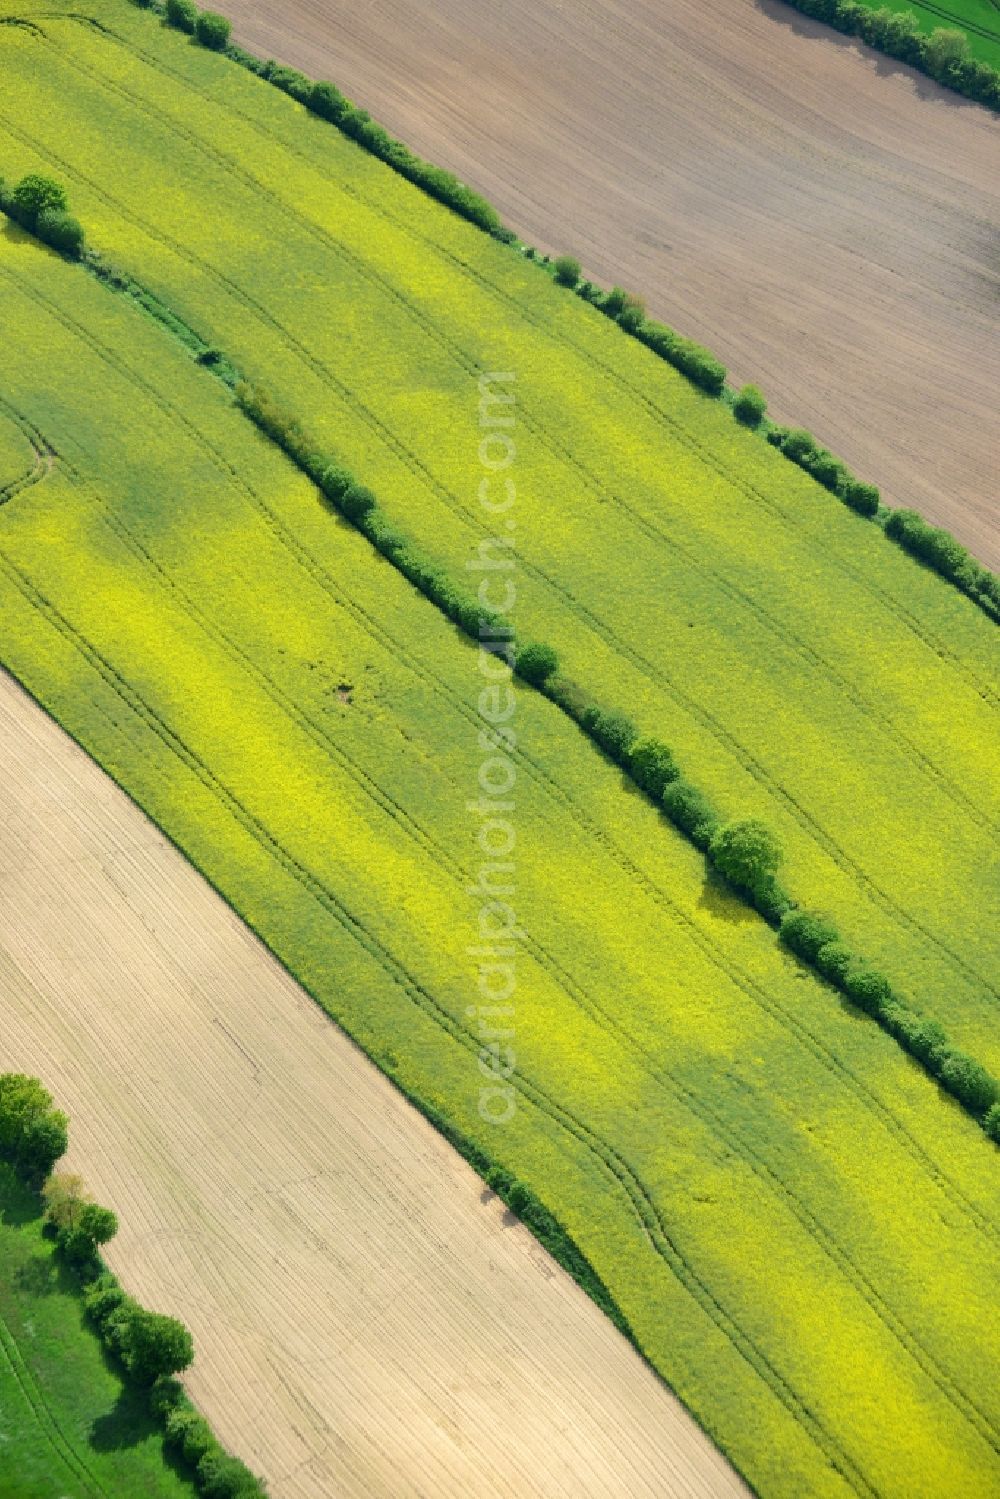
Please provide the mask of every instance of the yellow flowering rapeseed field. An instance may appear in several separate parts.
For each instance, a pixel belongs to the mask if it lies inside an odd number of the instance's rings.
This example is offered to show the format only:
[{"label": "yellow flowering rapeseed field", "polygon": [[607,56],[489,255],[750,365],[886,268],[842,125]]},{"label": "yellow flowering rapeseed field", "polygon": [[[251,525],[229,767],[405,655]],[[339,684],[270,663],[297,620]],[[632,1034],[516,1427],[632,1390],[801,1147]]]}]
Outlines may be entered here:
[{"label": "yellow flowering rapeseed field", "polygon": [[[236,409],[229,392],[138,307],[12,227],[0,230],[0,487],[30,477],[0,508],[0,658],[182,848],[326,1009],[400,1084],[489,1153],[551,1209],[595,1269],[646,1355],[761,1494],[773,1497],[1000,1493],[997,1149],[887,1036],[781,951],[767,925],[705,876],[704,861],[551,702],[525,688],[516,695],[518,975],[513,1115],[501,1131],[480,1113],[482,1024],[475,1012],[476,879],[477,653]],[[977,1056],[996,1065],[997,632],[990,622],[649,354],[527,262],[436,205],[286,97],[118,0],[89,0],[75,14],[3,1],[26,25],[0,27],[0,170],[9,180],[36,169],[63,181],[91,244],[274,393],[377,494],[383,510],[445,568],[461,577],[490,525],[477,501],[479,375],[516,375],[518,630],[554,643],[570,676],[665,740],[726,816],[761,816],[781,839],[793,894],[832,913],[845,933]]]}]

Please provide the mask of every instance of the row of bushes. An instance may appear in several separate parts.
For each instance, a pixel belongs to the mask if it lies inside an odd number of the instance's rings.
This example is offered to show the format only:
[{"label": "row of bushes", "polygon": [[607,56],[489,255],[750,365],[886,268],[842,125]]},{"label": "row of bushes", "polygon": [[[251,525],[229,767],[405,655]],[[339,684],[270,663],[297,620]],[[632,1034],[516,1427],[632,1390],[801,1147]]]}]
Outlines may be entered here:
[{"label": "row of bushes", "polygon": [[337,512],[363,532],[370,542],[413,584],[467,634],[476,639],[512,644],[511,626],[501,617],[454,585],[447,573],[425,558],[393,525],[377,506],[374,494],[308,439],[298,420],[259,388],[240,380],[236,386],[236,400],[246,415],[289,456],[316,485]]},{"label": "row of bushes", "polygon": [[[312,80],[297,70],[272,60],[262,60],[230,43],[230,23],[223,17],[210,12],[199,12],[191,0],[166,0],[164,12],[168,23],[194,36],[203,45],[225,53],[229,58],[298,101],[317,116],[329,122],[412,183],[495,238],[510,243],[516,238],[490,203],[448,171],[423,160],[348,99],[330,82]],[[154,0],[137,0],[144,8],[159,9]]]},{"label": "row of bushes", "polygon": [[[647,320],[642,300],[618,287],[605,294],[581,279],[581,266],[575,258],[564,254],[550,264],[556,281],[581,295],[702,388],[715,396],[724,392],[726,368],[705,349],[660,324]],[[911,510],[889,511],[884,534],[960,588],[993,619],[1000,620],[1000,579],[978,563],[948,531],[933,527]],[[880,492],[876,486],[856,478],[845,463],[819,444],[809,431],[768,424],[765,433],[768,442],[857,513],[872,520],[880,516]],[[761,428],[768,404],[757,386],[746,385],[732,398],[734,416],[746,426]]]},{"label": "row of bushes", "polygon": [[[1000,1083],[984,1066],[952,1045],[939,1023],[924,1016],[893,990],[888,980],[843,944],[834,926],[827,919],[799,909],[777,879],[782,857],[780,846],[766,825],[754,819],[723,823],[701,790],[682,778],[671,750],[660,740],[641,736],[627,715],[590,705],[581,707],[579,699],[559,677],[556,653],[548,652],[544,676],[532,669],[527,676],[554,700],[563,703],[584,729],[665,812],[676,827],[704,852],[712,868],[778,930],[781,941],[875,1020],[976,1118],[990,1138],[1000,1144]],[[540,647],[529,647],[517,656],[518,670],[527,651],[532,651],[531,666]]]},{"label": "row of bushes", "polygon": [[0,210],[27,231],[69,258],[79,259],[84,252],[84,232],[82,226],[68,211],[67,195],[61,185],[40,174],[32,173],[25,176],[13,188],[8,188],[0,177]]},{"label": "row of bushes", "polygon": [[857,479],[842,461],[820,446],[807,430],[773,426],[766,433],[768,441],[856,512],[871,519],[879,513],[880,495],[877,487]]},{"label": "row of bushes", "polygon": [[876,10],[858,0],[785,0],[799,12],[827,23],[843,33],[855,35],[873,47],[922,71],[937,82],[989,107],[1000,110],[1000,71],[970,56],[967,37],[963,31],[949,28],[937,28],[928,35],[921,31],[917,17],[911,12],[897,12],[885,7]]},{"label": "row of bushes", "polygon": [[[493,206],[447,171],[420,159],[329,82],[315,82],[299,71],[271,60],[263,61],[229,42],[229,22],[209,12],[198,13],[191,0],[166,0],[167,21],[195,34],[206,45],[224,50],[229,58],[293,97],[319,117],[330,122],[408,180],[497,239],[511,244],[517,237],[505,227]],[[727,369],[709,350],[664,325],[648,319],[641,299],[616,286],[606,293],[581,278],[580,261],[565,254],[552,263],[556,280],[580,294],[706,392],[721,396],[725,387]],[[907,61],[915,61],[942,82],[961,76],[970,88],[982,65],[954,58],[956,33],[936,32],[928,39],[913,31],[910,17],[885,10],[873,11],[850,0],[790,0],[798,9],[858,34]],[[860,515],[876,518],[880,501],[878,487],[855,478],[846,466],[803,430],[774,427],[767,432],[770,441]],[[940,574],[960,587],[992,617],[998,618],[999,580],[982,568],[977,586],[969,587],[940,567]],[[757,387],[745,386],[733,400],[734,415],[747,425],[760,426],[767,404]],[[156,0],[138,0],[148,8],[159,9]],[[885,532],[895,541],[903,538],[887,527]],[[942,532],[954,549],[960,545]],[[935,567],[931,554],[923,558]],[[986,68],[996,81],[1000,75]]]},{"label": "row of bushes", "polygon": [[799,910],[789,912],[781,922],[779,936],[786,946],[875,1019],[979,1121],[989,1137],[1000,1144],[1000,1082],[982,1065],[952,1045],[940,1023],[924,1016],[893,990],[889,980],[846,946],[832,922],[817,913]]},{"label": "row of bushes", "polygon": [[168,24],[193,36],[200,44],[211,50],[224,51],[230,43],[231,23],[224,16],[208,11],[200,12],[191,0],[166,0],[165,15]]},{"label": "row of bushes", "polygon": [[[242,1462],[224,1451],[201,1416],[193,1408],[175,1375],[190,1365],[194,1351],[190,1332],[176,1319],[145,1309],[127,1294],[100,1260],[100,1248],[118,1232],[115,1213],[87,1199],[79,1176],[52,1172],[68,1145],[67,1121],[38,1079],[20,1074],[1,1074],[0,1079],[0,1153],[30,1190],[41,1191],[45,1208],[46,1230],[81,1283],[85,1310],[109,1354],[132,1380],[147,1390],[152,1411],[164,1422],[166,1443],[174,1446],[190,1465],[195,1486],[204,1499],[264,1499],[266,1489]],[[187,1430],[198,1430],[198,1441],[189,1445],[178,1441],[170,1423],[183,1412]]]},{"label": "row of bushes", "polygon": [[[983,1125],[989,1135],[1000,1143],[1000,1085],[977,1062],[952,1048],[941,1030],[892,992],[889,982],[844,948],[833,928],[797,911],[796,904],[777,879],[783,852],[771,831],[756,818],[724,823],[701,791],[683,778],[671,749],[661,739],[641,735],[628,714],[600,707],[575,683],[560,673],[558,653],[544,642],[517,643],[511,628],[475,601],[463,599],[445,573],[424,561],[390,526],[373,493],[312,443],[298,422],[261,391],[241,381],[235,392],[242,410],[309,475],[328,499],[417,587],[474,640],[507,640],[509,658],[517,675],[560,706],[706,856],[711,867],[770,923],[788,946],[874,1018],[932,1073]],[[922,1036],[935,1035],[936,1047],[924,1055]]]},{"label": "row of bushes", "polygon": [[981,565],[948,531],[932,526],[913,510],[897,509],[890,512],[885,523],[886,534],[912,555],[929,566],[964,592],[995,620],[1000,621],[1000,578]]}]

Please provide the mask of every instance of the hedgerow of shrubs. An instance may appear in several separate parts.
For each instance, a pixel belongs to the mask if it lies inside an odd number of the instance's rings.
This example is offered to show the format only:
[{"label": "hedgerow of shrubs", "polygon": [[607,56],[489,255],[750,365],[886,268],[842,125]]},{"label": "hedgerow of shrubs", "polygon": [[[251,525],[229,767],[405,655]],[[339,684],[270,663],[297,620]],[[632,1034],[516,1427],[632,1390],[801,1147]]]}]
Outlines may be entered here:
[{"label": "hedgerow of shrubs", "polygon": [[[509,661],[518,674],[557,703],[662,808],[668,817],[707,857],[712,866],[779,931],[781,941],[875,1019],[932,1073],[953,1096],[983,1123],[988,1110],[1000,1101],[1000,1085],[980,1064],[949,1047],[945,1033],[894,993],[887,978],[841,944],[835,925],[822,915],[798,909],[777,880],[782,851],[770,829],[754,818],[723,824],[703,793],[682,778],[669,747],[655,738],[641,737],[628,715],[587,701],[580,688],[559,674],[558,658],[553,648],[535,642],[518,649],[507,623],[460,595],[446,575],[413,552],[407,542],[389,529],[373,494],[313,446],[298,422],[260,391],[241,381],[235,395],[242,409],[309,474],[333,503],[361,529],[417,587],[476,640],[491,635],[510,644]],[[804,433],[792,450],[807,451]]]},{"label": "hedgerow of shrubs", "polygon": [[165,1441],[180,1449],[194,1472],[194,1484],[204,1499],[265,1499],[266,1490],[247,1467],[224,1451],[203,1419],[193,1409],[174,1375],[190,1365],[194,1351],[190,1332],[177,1319],[147,1310],[126,1294],[114,1276],[102,1264],[98,1250],[117,1233],[116,1214],[86,1198],[80,1177],[52,1172],[68,1145],[67,1121],[39,1080],[23,1074],[0,1074],[0,1155],[31,1190],[41,1191],[45,1209],[45,1232],[55,1239],[57,1251],[78,1277],[86,1314],[108,1352],[148,1394],[151,1412],[165,1424]]},{"label": "hedgerow of shrubs", "polygon": [[852,952],[840,940],[835,926],[825,915],[796,909],[782,919],[779,932],[781,942],[820,973],[883,1026],[965,1109],[976,1117],[988,1135],[1000,1143],[1000,1119],[992,1113],[1000,1100],[1000,1082],[974,1059],[952,1047],[941,1023],[924,1016],[893,990],[888,978]]},{"label": "hedgerow of shrubs", "polygon": [[767,402],[762,393],[755,385],[745,384],[734,398],[733,411],[737,419],[748,426],[758,426],[766,413]]},{"label": "hedgerow of shrubs", "polygon": [[938,28],[927,35],[921,32],[914,14],[893,12],[886,7],[875,10],[854,0],[787,0],[798,12],[826,22],[842,32],[858,36],[870,45],[922,71],[940,83],[971,99],[1000,110],[1000,71],[971,57],[965,33],[948,28]]},{"label": "hedgerow of shrubs", "polygon": [[197,41],[210,50],[221,51],[225,49],[229,42],[231,31],[231,23],[225,16],[208,11],[203,11],[197,15],[194,31]]},{"label": "hedgerow of shrubs", "polygon": [[189,0],[166,0],[165,11],[166,20],[169,25],[190,34],[194,33],[198,14],[197,7]]},{"label": "hedgerow of shrubs", "polygon": [[27,231],[69,258],[80,259],[84,249],[84,231],[79,222],[69,214],[66,193],[60,184],[40,174],[32,173],[22,178],[15,187],[9,190],[0,178],[0,209]]},{"label": "hedgerow of shrubs", "polygon": [[1000,578],[978,563],[956,539],[943,529],[932,526],[913,510],[897,509],[890,512],[885,525],[886,534],[905,550],[959,588],[995,619],[1000,620]]},{"label": "hedgerow of shrubs", "polygon": [[[345,134],[411,182],[495,238],[508,243],[515,239],[513,232],[504,226],[498,213],[489,202],[447,171],[421,159],[404,144],[394,138],[365,111],[354,106],[333,84],[323,81],[314,82],[298,71],[272,61],[261,64],[234,48],[228,48],[228,55],[295,99],[319,117],[333,124]],[[171,3],[187,4],[189,0],[167,0]]]},{"label": "hedgerow of shrubs", "polygon": [[826,449],[821,447],[807,430],[775,426],[768,431],[767,439],[789,459],[811,475],[858,513],[873,518],[879,510],[880,496],[877,487],[856,479],[842,462]]},{"label": "hedgerow of shrubs", "polygon": [[558,284],[575,289],[580,282],[581,274],[581,265],[577,259],[568,255],[557,257],[553,264],[553,270],[555,279]]}]

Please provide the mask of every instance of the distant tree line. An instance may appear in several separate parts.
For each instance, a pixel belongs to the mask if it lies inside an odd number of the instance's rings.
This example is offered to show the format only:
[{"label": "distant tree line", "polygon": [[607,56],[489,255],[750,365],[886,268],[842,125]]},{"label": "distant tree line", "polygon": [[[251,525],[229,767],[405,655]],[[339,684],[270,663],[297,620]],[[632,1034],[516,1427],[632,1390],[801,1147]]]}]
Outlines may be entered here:
[{"label": "distant tree line", "polygon": [[[45,1211],[45,1230],[80,1283],[87,1314],[108,1352],[129,1377],[147,1391],[151,1408],[165,1426],[165,1440],[188,1461],[197,1491],[207,1499],[264,1499],[267,1490],[242,1462],[224,1451],[201,1416],[192,1407],[176,1375],[190,1365],[194,1352],[190,1332],[177,1319],[147,1310],[127,1294],[101,1261],[100,1250],[117,1233],[118,1223],[115,1213],[89,1200],[80,1177],[53,1169],[68,1147],[67,1117],[55,1108],[51,1096],[38,1079],[22,1074],[0,1074],[0,1156],[31,1191],[40,1191]],[[197,1441],[186,1442],[177,1428],[183,1425],[185,1433],[197,1429]]]},{"label": "distant tree line", "polygon": [[805,15],[825,22],[841,32],[857,36],[873,47],[923,72],[937,82],[991,108],[1000,110],[1000,70],[970,56],[966,33],[952,28],[937,28],[928,35],[922,32],[915,14],[908,11],[900,12],[884,7],[874,9],[858,0],[785,0],[794,8]]}]

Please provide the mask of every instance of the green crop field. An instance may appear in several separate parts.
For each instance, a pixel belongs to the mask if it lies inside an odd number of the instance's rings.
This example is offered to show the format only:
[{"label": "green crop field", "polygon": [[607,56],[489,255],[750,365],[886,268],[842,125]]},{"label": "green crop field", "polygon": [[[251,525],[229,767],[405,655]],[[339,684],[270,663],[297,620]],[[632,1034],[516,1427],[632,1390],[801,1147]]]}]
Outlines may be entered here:
[{"label": "green crop field", "polygon": [[[514,1172],[564,1223],[618,1304],[641,1348],[763,1495],[944,1497],[1000,1492],[997,1148],[885,1034],[782,951],[766,924],[706,876],[704,861],[551,702],[524,688],[517,705],[517,1109],[502,1130],[480,1118],[474,983],[475,907],[478,654],[238,412],[227,389],[138,307],[9,225],[0,230],[0,650],[3,661],[162,826],[326,1008],[386,1070]],[[292,409],[375,491],[388,515],[457,577],[489,531],[479,502],[479,375],[515,374],[519,632],[553,642],[572,678],[664,739],[727,816],[760,815],[781,837],[792,894],[833,913],[847,936],[981,1059],[997,1066],[997,627],[637,344],[525,261],[440,208],[283,95],[121,2],[90,0],[74,15],[4,3],[32,26],[0,26],[0,172],[44,171],[64,182],[92,243]]]},{"label": "green crop field", "polygon": [[54,1258],[52,1244],[42,1236],[38,1199],[19,1185],[7,1167],[0,1167],[0,1489],[5,1499],[133,1499],[186,1499],[195,1491],[165,1464],[161,1435],[137,1391],[130,1392],[106,1364],[97,1338],[84,1322],[79,1290]]},{"label": "green crop field", "polygon": [[938,28],[959,29],[967,35],[971,56],[1000,68],[1000,6],[993,0],[944,0],[939,4],[934,0],[862,0],[875,10],[886,6],[893,11],[904,12],[908,11],[917,16],[921,30],[928,34]]}]

